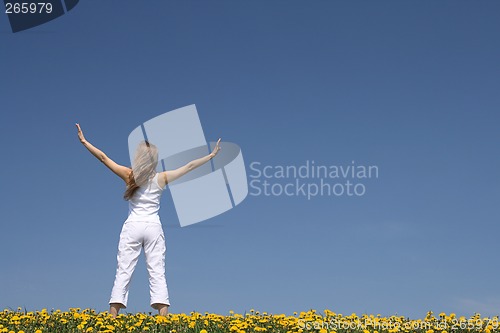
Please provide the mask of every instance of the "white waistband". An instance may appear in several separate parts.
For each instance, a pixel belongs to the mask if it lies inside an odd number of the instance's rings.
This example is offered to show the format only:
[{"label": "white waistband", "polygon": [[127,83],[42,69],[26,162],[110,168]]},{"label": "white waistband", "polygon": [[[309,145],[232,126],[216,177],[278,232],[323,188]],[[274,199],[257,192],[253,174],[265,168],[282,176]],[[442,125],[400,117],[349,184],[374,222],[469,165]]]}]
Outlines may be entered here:
[{"label": "white waistband", "polygon": [[130,222],[138,222],[157,223],[161,223],[160,219],[158,215],[144,216],[133,215],[129,215],[127,219],[126,218],[125,223]]}]

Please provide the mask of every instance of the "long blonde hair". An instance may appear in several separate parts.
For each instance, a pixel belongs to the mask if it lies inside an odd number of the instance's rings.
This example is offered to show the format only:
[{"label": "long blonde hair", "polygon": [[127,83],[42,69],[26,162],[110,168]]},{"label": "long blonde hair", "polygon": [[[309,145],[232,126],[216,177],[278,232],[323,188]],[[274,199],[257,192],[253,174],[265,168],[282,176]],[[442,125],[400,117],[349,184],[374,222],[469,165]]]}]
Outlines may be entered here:
[{"label": "long blonde hair", "polygon": [[130,174],[126,189],[124,195],[124,199],[127,200],[131,199],[139,187],[144,185],[155,175],[158,162],[158,150],[156,146],[146,141],[141,141],[137,147],[132,166],[132,171]]}]

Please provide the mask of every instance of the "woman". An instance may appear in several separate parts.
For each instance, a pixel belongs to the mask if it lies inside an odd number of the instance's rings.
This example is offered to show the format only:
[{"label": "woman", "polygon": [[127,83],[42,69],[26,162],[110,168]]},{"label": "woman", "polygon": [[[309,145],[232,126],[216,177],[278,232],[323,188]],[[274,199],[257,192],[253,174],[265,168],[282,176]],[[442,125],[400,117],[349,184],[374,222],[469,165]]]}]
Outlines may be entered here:
[{"label": "woman", "polygon": [[157,173],[158,153],[157,147],[146,141],[140,143],[137,149],[131,169],[116,163],[100,150],[88,142],[85,138],[79,124],[76,124],[79,140],[96,158],[122,179],[126,184],[124,199],[129,201],[129,215],[123,226],[120,236],[117,259],[118,263],[114,284],[110,300],[110,312],[115,318],[120,309],[127,307],[129,284],[142,248],[144,249],[149,277],[151,306],[163,316],[168,315],[169,300],[165,274],[165,255],[166,249],[164,236],[158,213],[160,204],[160,197],[166,185],[207,162],[218,154],[220,147],[220,138],[210,154],[190,162],[178,169]]}]

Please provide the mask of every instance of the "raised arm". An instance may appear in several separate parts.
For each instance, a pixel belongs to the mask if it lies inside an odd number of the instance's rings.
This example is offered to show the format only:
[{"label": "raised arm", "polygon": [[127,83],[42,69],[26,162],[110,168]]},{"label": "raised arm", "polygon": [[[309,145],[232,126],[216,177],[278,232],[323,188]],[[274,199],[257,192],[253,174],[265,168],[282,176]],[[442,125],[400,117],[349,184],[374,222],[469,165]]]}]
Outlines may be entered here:
[{"label": "raised arm", "polygon": [[193,170],[206,163],[214,157],[216,156],[220,149],[220,143],[221,139],[219,138],[216,145],[211,153],[205,156],[198,159],[194,160],[179,168],[174,170],[168,170],[160,174],[160,186],[168,184],[170,182],[172,182],[189,172]]},{"label": "raised arm", "polygon": [[129,177],[131,170],[130,168],[120,165],[116,163],[111,159],[103,152],[99,149],[95,147],[89,142],[85,138],[79,124],[77,122],[76,126],[78,130],[78,136],[80,141],[89,151],[93,155],[101,162],[109,168],[113,172],[125,181],[125,183],[128,183]]}]

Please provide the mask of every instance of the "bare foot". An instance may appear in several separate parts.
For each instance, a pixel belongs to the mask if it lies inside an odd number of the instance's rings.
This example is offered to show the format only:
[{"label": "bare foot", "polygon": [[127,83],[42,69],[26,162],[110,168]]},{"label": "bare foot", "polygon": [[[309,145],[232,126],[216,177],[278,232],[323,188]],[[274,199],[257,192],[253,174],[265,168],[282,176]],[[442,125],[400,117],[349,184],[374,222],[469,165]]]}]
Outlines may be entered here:
[{"label": "bare foot", "polygon": [[110,311],[109,311],[113,318],[116,318],[120,309],[122,306],[122,304],[118,303],[111,303],[110,306]]},{"label": "bare foot", "polygon": [[159,304],[159,303],[157,304],[153,304],[153,308],[157,309],[159,314],[159,315],[163,316],[167,316],[168,314],[168,309],[169,305],[163,304]]}]

